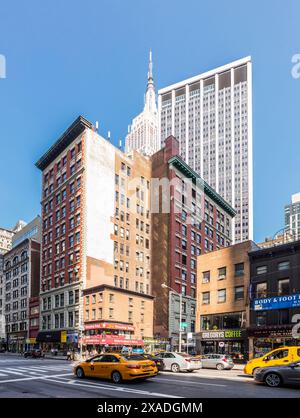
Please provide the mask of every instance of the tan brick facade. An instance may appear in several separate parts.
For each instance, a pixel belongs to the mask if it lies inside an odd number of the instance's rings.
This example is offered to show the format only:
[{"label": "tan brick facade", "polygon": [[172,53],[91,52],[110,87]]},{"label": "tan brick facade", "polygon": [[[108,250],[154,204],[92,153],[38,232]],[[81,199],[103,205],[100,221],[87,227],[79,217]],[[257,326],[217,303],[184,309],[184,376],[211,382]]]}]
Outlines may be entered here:
[{"label": "tan brick facade", "polygon": [[226,352],[236,349],[238,353],[238,348],[242,347],[240,355],[246,355],[247,348],[246,333],[246,329],[249,323],[249,297],[250,267],[248,253],[255,245],[251,240],[209,253],[201,255],[197,261],[198,266],[197,277],[197,296],[196,331],[202,345],[202,352],[208,352],[209,350],[218,351],[220,342]]}]

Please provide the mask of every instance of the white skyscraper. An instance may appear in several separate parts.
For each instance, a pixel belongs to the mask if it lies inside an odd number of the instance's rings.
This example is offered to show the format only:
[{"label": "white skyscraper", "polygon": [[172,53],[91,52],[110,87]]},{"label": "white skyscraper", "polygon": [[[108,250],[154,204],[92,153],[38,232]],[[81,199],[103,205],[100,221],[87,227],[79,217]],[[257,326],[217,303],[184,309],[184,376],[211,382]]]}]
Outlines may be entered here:
[{"label": "white skyscraper", "polygon": [[233,223],[235,242],[239,242],[253,238],[253,195],[252,172],[252,71],[251,56],[236,61],[159,90],[158,103],[160,141],[162,146],[167,137],[172,134],[179,140],[181,156],[199,175],[238,211]]},{"label": "white skyscraper", "polygon": [[297,193],[292,195],[292,199],[291,203],[285,206],[285,232],[289,235],[295,240],[299,240],[300,238],[300,193]]},{"label": "white skyscraper", "polygon": [[156,97],[153,79],[153,73],[152,54],[150,50],[149,63],[148,80],[144,103],[144,108],[143,112],[133,119],[130,129],[125,141],[125,149],[126,153],[136,150],[145,155],[150,156],[160,149],[160,144],[158,126],[158,114],[156,102]]}]

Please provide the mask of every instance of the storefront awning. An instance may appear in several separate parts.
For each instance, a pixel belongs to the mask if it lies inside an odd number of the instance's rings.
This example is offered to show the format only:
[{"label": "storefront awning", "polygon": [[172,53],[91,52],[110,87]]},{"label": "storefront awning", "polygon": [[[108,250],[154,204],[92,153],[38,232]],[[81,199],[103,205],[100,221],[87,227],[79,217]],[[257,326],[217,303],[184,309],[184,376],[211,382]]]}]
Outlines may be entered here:
[{"label": "storefront awning", "polygon": [[39,332],[36,339],[37,342],[54,342],[58,343],[61,342],[61,331],[42,331],[44,332]]},{"label": "storefront awning", "polygon": [[83,337],[81,342],[84,344],[89,345],[102,345],[121,346],[125,345],[132,346],[144,346],[144,342],[143,340],[133,339],[128,339],[121,337],[114,336],[108,335],[104,336],[100,335],[95,335],[91,336],[87,336]]}]

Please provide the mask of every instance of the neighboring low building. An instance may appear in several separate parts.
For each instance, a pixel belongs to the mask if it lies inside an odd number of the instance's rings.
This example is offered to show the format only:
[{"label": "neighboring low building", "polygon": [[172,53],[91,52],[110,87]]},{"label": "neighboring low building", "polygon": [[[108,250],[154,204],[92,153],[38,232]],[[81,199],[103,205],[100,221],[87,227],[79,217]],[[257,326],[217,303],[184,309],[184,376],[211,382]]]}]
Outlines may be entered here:
[{"label": "neighboring low building", "polygon": [[[188,333],[196,331],[196,292],[197,256],[232,244],[232,219],[235,214],[234,209],[190,168],[179,156],[179,142],[172,136],[166,139],[164,148],[151,157],[152,165],[152,259],[153,293],[155,297],[154,323],[155,337],[160,338],[169,338],[172,348],[179,348],[180,309],[179,294],[182,293],[183,314],[181,327],[185,329],[183,333],[185,341]],[[169,287],[162,288],[163,284]]]},{"label": "neighboring low building", "polygon": [[196,328],[197,350],[203,354],[210,353],[227,353],[238,359],[244,359],[248,357],[248,350],[247,327],[249,323],[249,296],[250,268],[248,252],[258,247],[251,241],[247,241],[223,249],[202,255],[198,257],[197,294],[197,324]]},{"label": "neighboring low building", "polygon": [[39,216],[14,235],[15,244],[11,250],[4,255],[4,264],[3,275],[5,279],[4,295],[5,305],[4,309],[5,317],[7,344],[10,350],[19,352],[25,350],[29,345],[35,343],[30,339],[29,330],[30,326],[29,319],[29,307],[31,298],[38,297],[39,293],[40,271],[40,231],[41,229],[40,220]]},{"label": "neighboring low building", "polygon": [[297,327],[293,328],[299,321],[300,307],[300,240],[263,249],[251,251],[249,255],[251,267],[251,292],[250,296],[251,300],[250,326],[248,331],[249,337],[249,350],[251,356],[259,356],[275,348],[285,345],[300,345],[300,333]]},{"label": "neighboring low building", "polygon": [[2,317],[4,314],[5,296],[5,280],[3,272],[4,264],[4,254],[11,250],[13,238],[16,232],[20,231],[26,224],[24,221],[19,220],[13,229],[0,228],[0,320],[2,324],[0,334],[0,346],[6,346],[5,322]]},{"label": "neighboring low building", "polygon": [[259,243],[257,243],[257,246],[261,248],[267,248],[272,247],[277,245],[281,245],[286,243],[294,241],[294,237],[288,233],[286,232],[278,234],[277,234],[273,237],[266,237],[264,241]]}]

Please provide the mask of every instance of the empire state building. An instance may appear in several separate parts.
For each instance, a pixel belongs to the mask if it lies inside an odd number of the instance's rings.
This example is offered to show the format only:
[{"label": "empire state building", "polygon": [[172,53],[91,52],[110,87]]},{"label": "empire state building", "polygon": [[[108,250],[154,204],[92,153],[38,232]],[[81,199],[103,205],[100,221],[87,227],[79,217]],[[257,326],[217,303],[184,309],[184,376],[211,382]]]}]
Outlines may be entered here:
[{"label": "empire state building", "polygon": [[160,144],[158,132],[158,115],[153,77],[153,71],[152,54],[150,50],[149,59],[148,78],[143,111],[133,119],[132,123],[129,128],[129,131],[126,137],[125,144],[125,149],[126,153],[135,150],[146,156],[150,156],[160,149]]}]

